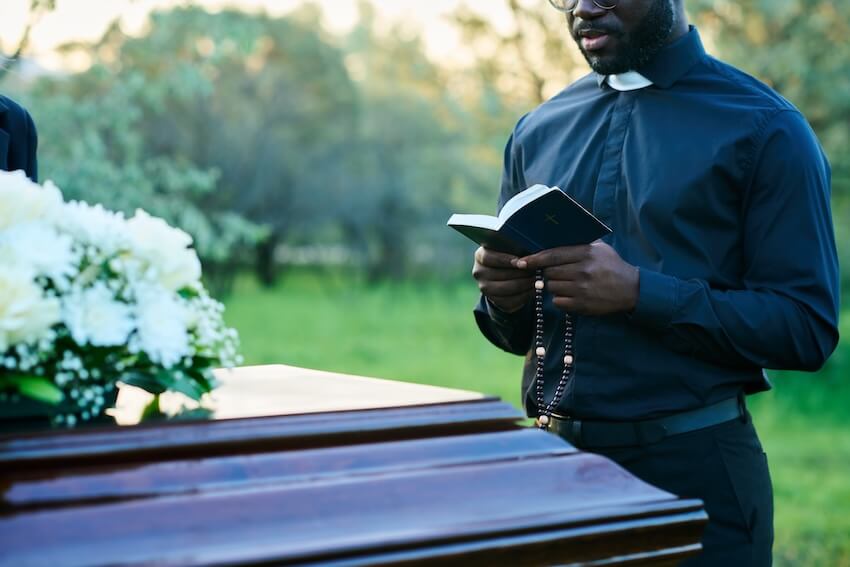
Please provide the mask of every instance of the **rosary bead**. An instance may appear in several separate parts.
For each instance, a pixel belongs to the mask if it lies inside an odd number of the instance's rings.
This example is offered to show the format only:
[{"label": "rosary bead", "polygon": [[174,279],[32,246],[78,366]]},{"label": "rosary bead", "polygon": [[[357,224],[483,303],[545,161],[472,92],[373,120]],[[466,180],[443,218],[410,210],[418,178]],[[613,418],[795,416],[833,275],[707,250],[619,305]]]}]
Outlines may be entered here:
[{"label": "rosary bead", "polygon": [[539,423],[544,426],[548,426],[550,422],[550,420],[548,416],[544,414],[545,415],[540,415],[538,418]]},{"label": "rosary bead", "polygon": [[545,283],[541,280],[537,280],[535,283],[535,289],[539,290],[543,290],[545,286]]},{"label": "rosary bead", "polygon": [[564,364],[567,365],[572,365],[574,361],[574,357],[573,356],[568,354],[564,358]]},{"label": "rosary bead", "polygon": [[545,356],[546,352],[545,348],[543,347],[538,347],[535,352],[538,357],[542,357]]}]

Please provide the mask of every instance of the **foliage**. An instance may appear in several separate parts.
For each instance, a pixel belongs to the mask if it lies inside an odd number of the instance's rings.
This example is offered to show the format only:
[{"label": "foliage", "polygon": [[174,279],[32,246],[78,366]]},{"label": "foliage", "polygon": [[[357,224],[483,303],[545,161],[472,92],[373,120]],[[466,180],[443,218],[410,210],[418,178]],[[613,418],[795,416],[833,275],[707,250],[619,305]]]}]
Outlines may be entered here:
[{"label": "foliage", "polygon": [[156,85],[147,89],[145,137],[156,155],[182,155],[199,166],[219,172],[219,182],[204,206],[233,212],[269,229],[273,243],[309,231],[324,206],[322,200],[315,198],[343,176],[336,164],[350,142],[355,94],[342,62],[342,55],[320,36],[315,16],[307,12],[283,19],[228,10],[212,14],[195,7],[153,14],[149,34],[137,39],[122,39],[116,46],[115,59],[121,67],[143,72]]},{"label": "foliage", "polygon": [[33,28],[44,15],[56,9],[56,0],[29,0],[28,20],[20,37],[8,56],[4,54],[2,49],[0,49],[0,80],[10,72],[26,52],[29,46],[31,33]]},{"label": "foliage", "polygon": [[340,224],[343,238],[358,250],[372,279],[385,276],[399,278],[409,274],[416,264],[426,260],[429,271],[439,267],[434,260],[437,250],[456,243],[444,226],[458,195],[478,190],[479,181],[467,153],[470,136],[464,127],[470,121],[458,101],[446,89],[446,74],[425,57],[421,40],[393,30],[379,35],[370,5],[361,2],[361,21],[344,40],[347,67],[359,91],[354,145],[348,151],[353,176],[338,186],[331,212]]}]

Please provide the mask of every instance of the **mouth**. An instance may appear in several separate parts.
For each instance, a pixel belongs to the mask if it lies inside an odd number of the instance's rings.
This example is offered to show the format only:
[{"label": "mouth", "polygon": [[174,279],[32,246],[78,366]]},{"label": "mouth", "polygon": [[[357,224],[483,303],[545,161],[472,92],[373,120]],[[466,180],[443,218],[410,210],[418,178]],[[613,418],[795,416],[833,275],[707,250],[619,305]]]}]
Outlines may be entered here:
[{"label": "mouth", "polygon": [[578,32],[581,47],[586,51],[597,51],[602,49],[610,43],[612,35],[604,31],[592,29],[586,29]]}]

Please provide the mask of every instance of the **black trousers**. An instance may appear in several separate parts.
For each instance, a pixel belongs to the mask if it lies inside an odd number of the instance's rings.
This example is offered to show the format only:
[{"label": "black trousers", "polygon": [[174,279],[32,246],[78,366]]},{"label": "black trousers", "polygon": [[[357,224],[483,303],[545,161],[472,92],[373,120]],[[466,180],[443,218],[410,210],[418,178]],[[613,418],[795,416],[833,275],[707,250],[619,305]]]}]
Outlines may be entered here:
[{"label": "black trousers", "polygon": [[633,474],[651,484],[681,497],[701,499],[710,518],[702,539],[703,553],[682,563],[686,567],[719,566],[723,567],[770,566],[772,561],[773,525],[773,494],[766,457],[748,413],[745,419],[737,419],[701,430],[669,437],[657,443],[635,447],[602,448],[586,447],[581,449],[604,455],[618,463]]}]

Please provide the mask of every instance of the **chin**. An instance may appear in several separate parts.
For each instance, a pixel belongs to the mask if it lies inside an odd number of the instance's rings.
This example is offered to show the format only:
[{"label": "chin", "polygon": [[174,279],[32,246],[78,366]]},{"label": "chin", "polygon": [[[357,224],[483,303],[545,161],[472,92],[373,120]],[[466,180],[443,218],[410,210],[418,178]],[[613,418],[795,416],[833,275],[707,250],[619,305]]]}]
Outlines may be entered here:
[{"label": "chin", "polygon": [[610,75],[623,73],[630,70],[629,62],[625,60],[617,54],[601,55],[593,53],[589,53],[582,50],[584,56],[592,70],[601,75]]}]

